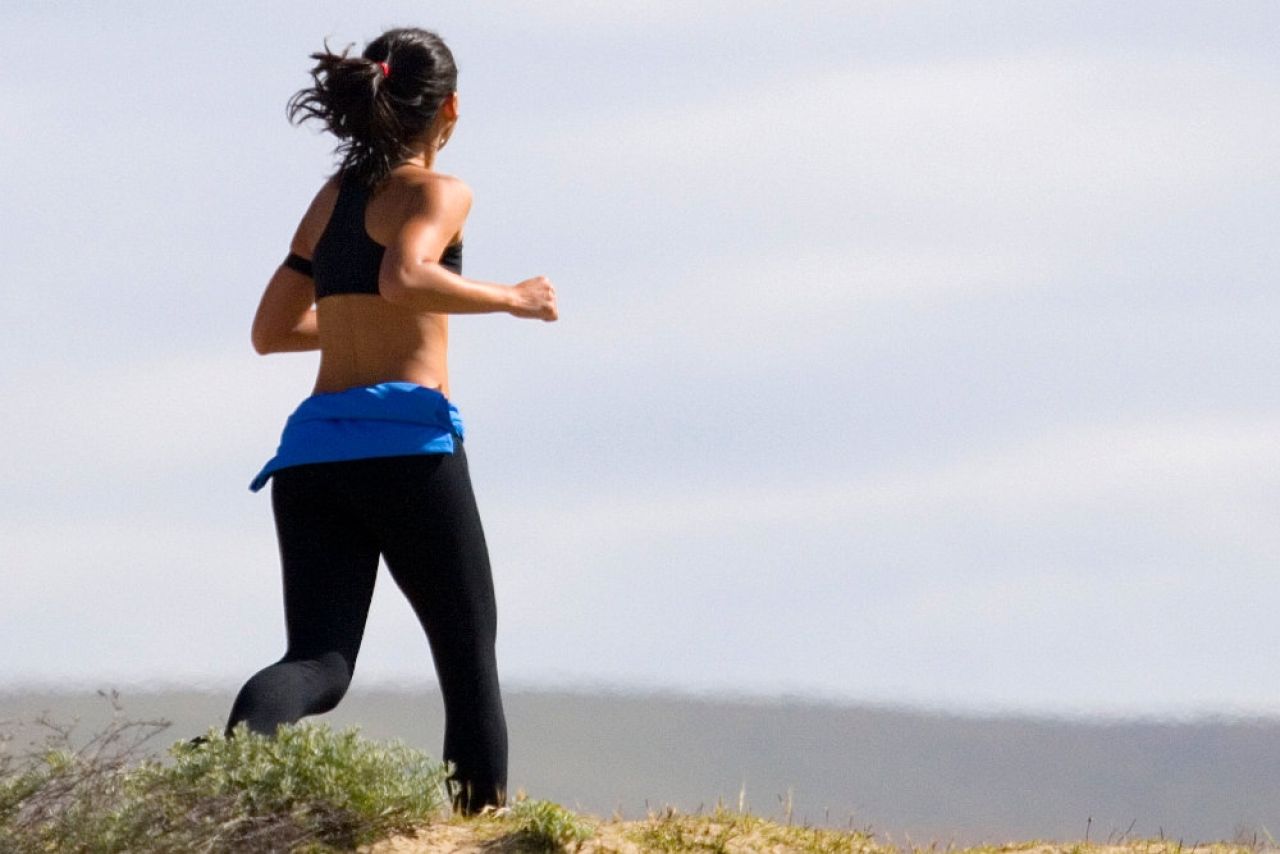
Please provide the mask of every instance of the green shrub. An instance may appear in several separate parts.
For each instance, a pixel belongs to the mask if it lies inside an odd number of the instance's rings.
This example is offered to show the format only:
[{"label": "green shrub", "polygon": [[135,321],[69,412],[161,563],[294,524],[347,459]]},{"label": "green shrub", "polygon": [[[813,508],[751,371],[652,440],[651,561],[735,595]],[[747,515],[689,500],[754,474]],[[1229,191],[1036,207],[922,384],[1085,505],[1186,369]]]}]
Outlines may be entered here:
[{"label": "green shrub", "polygon": [[19,760],[0,753],[0,852],[29,852],[271,852],[349,849],[443,816],[448,799],[444,781],[450,769],[399,743],[379,743],[361,739],[355,729],[333,732],[326,725],[306,724],[280,728],[274,739],[252,733],[241,726],[231,739],[211,729],[201,744],[182,742],[171,747],[167,763],[152,755],[139,757],[139,731],[149,725],[118,722],[83,748],[71,749],[67,729],[57,730],[45,747]]},{"label": "green shrub", "polygon": [[516,831],[530,847],[551,851],[558,851],[569,845],[577,845],[594,835],[594,829],[576,815],[554,802],[534,799],[523,799],[512,805],[509,818],[516,823]]}]

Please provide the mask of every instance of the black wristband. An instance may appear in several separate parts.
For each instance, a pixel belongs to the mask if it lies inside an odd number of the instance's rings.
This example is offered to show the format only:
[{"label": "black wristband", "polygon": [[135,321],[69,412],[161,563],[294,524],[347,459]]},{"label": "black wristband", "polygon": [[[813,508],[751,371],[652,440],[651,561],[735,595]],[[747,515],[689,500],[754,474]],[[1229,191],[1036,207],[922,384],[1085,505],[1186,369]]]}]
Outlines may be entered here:
[{"label": "black wristband", "polygon": [[313,270],[312,261],[290,252],[284,261],[282,265],[309,277],[313,277]]}]

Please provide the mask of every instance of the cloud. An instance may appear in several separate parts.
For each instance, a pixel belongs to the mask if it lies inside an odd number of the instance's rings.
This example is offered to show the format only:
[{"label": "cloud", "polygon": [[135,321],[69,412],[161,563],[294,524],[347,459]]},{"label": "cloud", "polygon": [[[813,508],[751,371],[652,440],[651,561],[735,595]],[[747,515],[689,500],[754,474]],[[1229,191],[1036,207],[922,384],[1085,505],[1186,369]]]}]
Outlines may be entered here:
[{"label": "cloud", "polygon": [[74,678],[104,685],[119,679],[226,677],[240,667],[247,669],[255,656],[277,654],[282,638],[279,613],[279,578],[269,517],[260,510],[252,519],[233,511],[218,518],[190,518],[179,509],[182,497],[172,494],[157,498],[169,506],[147,511],[100,506],[84,514],[67,505],[59,516],[0,519],[0,564],[6,568],[6,595],[0,605],[0,642],[16,653],[6,667],[5,680],[59,682]]},{"label": "cloud", "polygon": [[956,304],[1018,295],[1046,286],[1035,259],[1019,257],[1011,251],[920,246],[876,246],[852,242],[846,247],[771,247],[770,252],[724,254],[708,250],[692,262],[667,268],[656,281],[626,280],[606,310],[594,310],[576,334],[579,344],[618,364],[657,361],[679,365],[683,371],[707,370],[739,375],[753,365],[810,370],[826,356],[852,360],[858,350],[885,333],[875,327],[888,316],[912,315],[919,332]]},{"label": "cloud", "polygon": [[[568,120],[540,140],[541,155],[585,176],[575,188],[605,194],[627,186],[625,201],[678,237],[683,219],[719,215],[734,227],[767,228],[780,235],[807,228],[815,242],[909,232],[929,242],[979,239],[990,245],[1026,245],[1054,255],[1079,251],[1084,238],[1146,227],[1181,210],[1247,187],[1261,174],[1274,175],[1280,94],[1259,69],[1193,57],[1059,51],[1031,54],[859,65],[797,72],[789,78],[701,102],[695,89],[684,102],[598,119],[587,115]],[[747,231],[743,246],[760,236]]]},{"label": "cloud", "polygon": [[836,527],[852,530],[915,525],[926,531],[938,520],[969,520],[988,529],[1050,525],[1065,512],[1129,519],[1173,537],[1204,537],[1220,545],[1245,541],[1260,550],[1256,557],[1280,557],[1280,539],[1269,525],[1265,508],[1256,502],[1280,489],[1280,445],[1273,440],[1280,427],[1280,413],[1244,413],[1071,424],[936,464],[887,471],[833,481],[818,474],[796,481],[723,489],[711,485],[698,490],[602,500],[598,495],[555,512],[575,523],[555,526],[536,513],[529,517],[529,531],[579,532],[598,541],[627,542],[645,538],[763,528],[811,531]]},{"label": "cloud", "polygon": [[32,385],[27,393],[12,395],[0,415],[0,425],[11,447],[22,449],[11,461],[9,488],[36,492],[89,482],[141,487],[165,476],[226,466],[231,460],[242,464],[245,487],[256,471],[248,468],[272,455],[285,417],[311,389],[315,357],[262,359],[251,352],[246,337],[241,346],[122,361],[109,360],[59,372],[55,379]]}]

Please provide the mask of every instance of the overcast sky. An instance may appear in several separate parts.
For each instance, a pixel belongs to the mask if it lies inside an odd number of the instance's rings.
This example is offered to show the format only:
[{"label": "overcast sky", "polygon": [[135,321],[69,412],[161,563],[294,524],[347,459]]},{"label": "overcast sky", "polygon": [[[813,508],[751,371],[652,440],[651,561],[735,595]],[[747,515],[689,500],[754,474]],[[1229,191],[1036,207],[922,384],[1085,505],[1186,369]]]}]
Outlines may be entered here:
[{"label": "overcast sky", "polygon": [[[1280,403],[1276,216],[1280,209],[1280,7],[1273,2],[529,2],[517,3],[6,3],[0,6],[0,195],[5,331],[0,343],[4,477],[0,482],[0,684],[235,686],[284,652],[279,571],[268,495],[246,488],[314,378],[316,354],[255,356],[248,335],[253,310],[304,209],[332,167],[330,138],[286,123],[283,110],[323,43],[361,47],[388,26],[419,25],[439,31],[458,58],[461,123],[437,165],[473,186],[465,274],[505,283],[544,273],[558,286],[562,320],[552,325],[496,315],[454,318],[451,390],[467,424],[469,460],[494,563],[503,685],[804,695],[960,709],[1077,713],[1280,712]],[[384,572],[379,583],[355,685],[435,683],[425,638]]]}]

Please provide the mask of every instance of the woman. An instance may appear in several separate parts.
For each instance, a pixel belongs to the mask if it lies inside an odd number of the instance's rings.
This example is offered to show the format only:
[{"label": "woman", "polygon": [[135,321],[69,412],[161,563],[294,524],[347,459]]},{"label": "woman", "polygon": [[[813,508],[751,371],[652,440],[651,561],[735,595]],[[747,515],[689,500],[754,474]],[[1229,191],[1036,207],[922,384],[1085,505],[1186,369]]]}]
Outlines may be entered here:
[{"label": "woman", "polygon": [[462,228],[472,200],[464,182],[433,170],[435,154],[448,140],[458,119],[455,64],[447,45],[432,31],[392,29],[368,44],[361,57],[316,52],[312,86],[297,93],[288,104],[291,121],[320,120],[339,140],[340,167],[315,196],[296,231],[287,258],[268,283],[253,321],[252,342],[258,353],[319,349],[320,363],[315,388],[287,421],[278,452],[250,486],[256,491],[272,478],[272,502],[282,562],[288,651],[245,683],[233,706],[226,732],[243,722],[253,731],[274,735],[277,725],[333,709],[350,683],[381,555],[427,633],[447,712],[443,759],[454,764],[449,786],[455,810],[464,814],[506,804],[507,736],[495,660],[496,607],[486,545],[468,474],[461,419],[450,398],[447,364],[448,313],[500,312],[549,321],[557,319],[556,293],[549,280],[538,276],[509,287],[461,277]]}]

